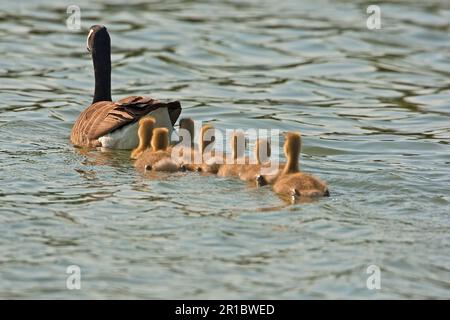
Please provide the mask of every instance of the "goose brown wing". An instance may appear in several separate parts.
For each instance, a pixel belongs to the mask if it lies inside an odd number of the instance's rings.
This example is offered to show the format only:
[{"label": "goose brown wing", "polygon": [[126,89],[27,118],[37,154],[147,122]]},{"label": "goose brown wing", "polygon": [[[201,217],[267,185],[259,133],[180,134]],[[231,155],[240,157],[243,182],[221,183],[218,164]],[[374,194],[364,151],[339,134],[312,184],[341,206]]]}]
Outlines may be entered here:
[{"label": "goose brown wing", "polygon": [[96,147],[100,146],[97,139],[124,126],[135,122],[152,111],[162,107],[167,107],[172,124],[173,126],[181,113],[181,106],[179,101],[165,103],[148,97],[135,96],[131,96],[114,102],[108,101],[101,101],[93,104],[82,112],[72,128],[71,137],[71,142],[78,146]]}]

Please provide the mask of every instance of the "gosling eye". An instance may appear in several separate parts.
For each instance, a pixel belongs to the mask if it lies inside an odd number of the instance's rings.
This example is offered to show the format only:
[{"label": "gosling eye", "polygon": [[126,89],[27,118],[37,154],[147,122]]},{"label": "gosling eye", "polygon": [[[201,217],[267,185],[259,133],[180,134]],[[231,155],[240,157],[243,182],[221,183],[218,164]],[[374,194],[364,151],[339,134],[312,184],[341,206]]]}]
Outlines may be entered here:
[{"label": "gosling eye", "polygon": [[146,170],[144,171],[151,171],[152,170],[152,166],[150,165],[145,165],[144,169]]}]

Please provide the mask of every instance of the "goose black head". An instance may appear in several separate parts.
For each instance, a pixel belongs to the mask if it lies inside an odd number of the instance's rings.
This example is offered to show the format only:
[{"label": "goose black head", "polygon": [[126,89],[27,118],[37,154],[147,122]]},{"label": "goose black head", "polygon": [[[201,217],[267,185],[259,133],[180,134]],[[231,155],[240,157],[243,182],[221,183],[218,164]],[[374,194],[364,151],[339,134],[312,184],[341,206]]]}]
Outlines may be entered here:
[{"label": "goose black head", "polygon": [[110,37],[109,35],[106,27],[102,25],[93,25],[90,29],[87,38],[87,51],[92,53],[94,51],[98,48],[109,48],[110,46]]},{"label": "goose black head", "polygon": [[95,89],[93,103],[100,101],[111,101],[111,61],[110,54],[111,56],[110,37],[105,26],[99,25],[95,25],[90,28],[87,40],[87,49],[91,54],[94,66],[95,80]]}]

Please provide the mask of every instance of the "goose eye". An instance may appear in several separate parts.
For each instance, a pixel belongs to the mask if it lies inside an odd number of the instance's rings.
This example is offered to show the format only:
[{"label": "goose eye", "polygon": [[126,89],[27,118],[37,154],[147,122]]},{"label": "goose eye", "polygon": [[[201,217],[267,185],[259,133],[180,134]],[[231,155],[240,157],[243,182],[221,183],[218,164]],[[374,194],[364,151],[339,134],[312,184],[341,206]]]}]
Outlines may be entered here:
[{"label": "goose eye", "polygon": [[90,45],[90,39],[93,33],[93,29],[90,29],[89,33],[87,37],[87,42],[86,47],[88,52],[91,52],[92,49]]}]

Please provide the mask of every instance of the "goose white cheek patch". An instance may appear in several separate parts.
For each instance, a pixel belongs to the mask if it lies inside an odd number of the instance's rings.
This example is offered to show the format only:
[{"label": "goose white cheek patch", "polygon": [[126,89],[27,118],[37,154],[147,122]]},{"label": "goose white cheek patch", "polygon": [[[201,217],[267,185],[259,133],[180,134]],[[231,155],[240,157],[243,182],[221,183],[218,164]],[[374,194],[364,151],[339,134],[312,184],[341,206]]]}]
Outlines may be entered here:
[{"label": "goose white cheek patch", "polygon": [[86,47],[88,50],[92,50],[91,49],[89,46],[89,41],[91,36],[93,32],[92,28],[89,32],[89,33],[87,37]]}]

